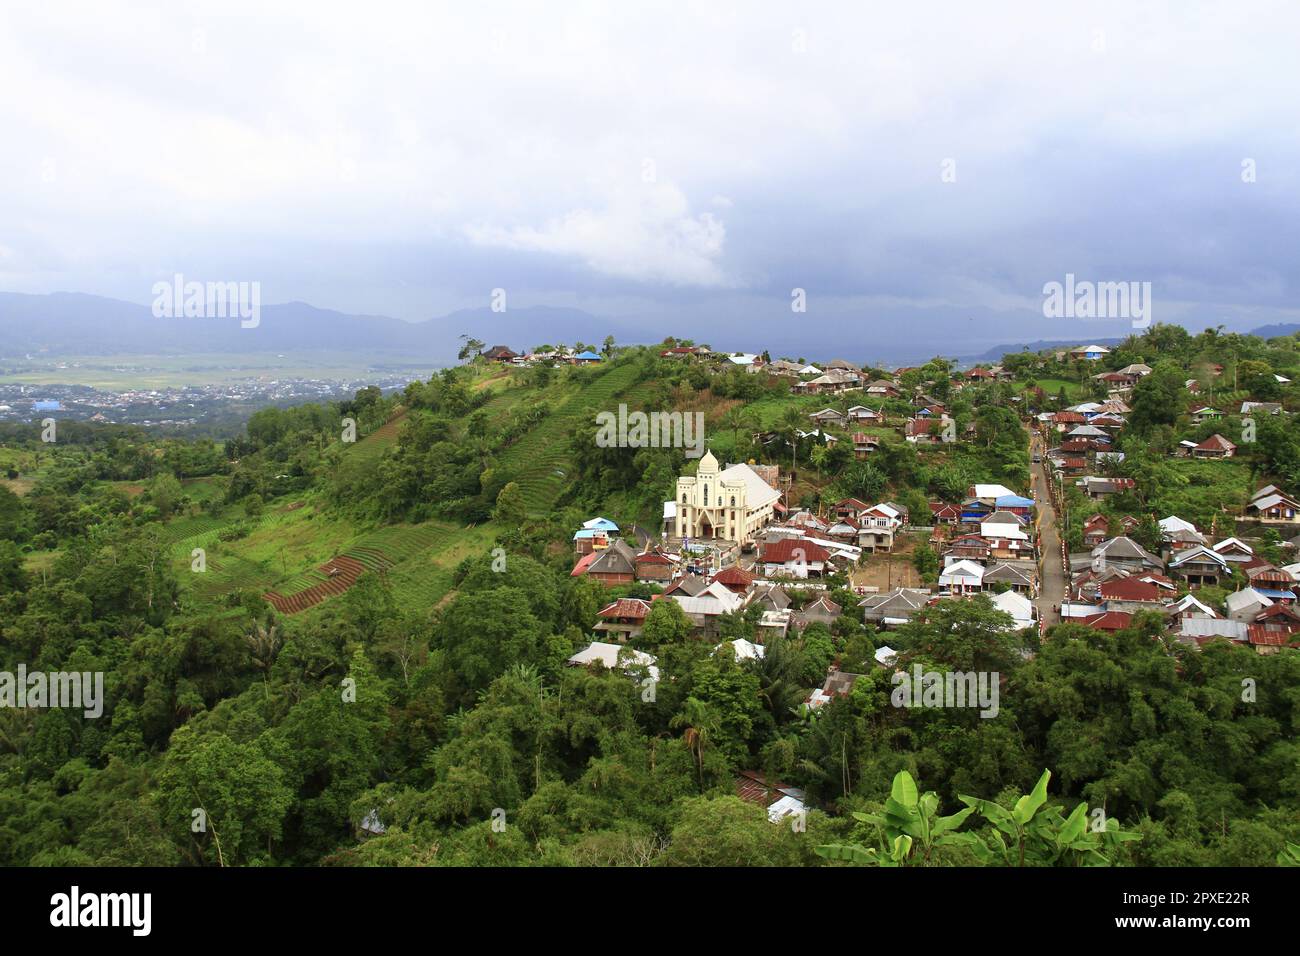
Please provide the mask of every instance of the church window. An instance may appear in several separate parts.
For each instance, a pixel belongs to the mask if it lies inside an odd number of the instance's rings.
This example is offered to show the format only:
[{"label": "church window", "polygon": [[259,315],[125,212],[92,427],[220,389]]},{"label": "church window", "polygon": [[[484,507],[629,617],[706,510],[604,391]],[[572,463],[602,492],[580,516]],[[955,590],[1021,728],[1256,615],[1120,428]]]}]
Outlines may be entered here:
[{"label": "church window", "polygon": [[703,491],[703,504],[706,508],[709,503],[709,489],[707,485],[705,485]]}]

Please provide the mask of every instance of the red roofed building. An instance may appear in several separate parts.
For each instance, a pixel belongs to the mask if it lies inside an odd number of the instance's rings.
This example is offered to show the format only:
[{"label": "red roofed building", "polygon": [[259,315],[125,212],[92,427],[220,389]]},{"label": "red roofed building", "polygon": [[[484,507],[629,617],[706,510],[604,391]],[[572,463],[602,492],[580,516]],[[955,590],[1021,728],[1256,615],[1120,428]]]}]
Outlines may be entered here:
[{"label": "red roofed building", "polygon": [[1086,521],[1083,528],[1083,541],[1086,546],[1091,548],[1101,544],[1109,537],[1109,529],[1110,521],[1107,516],[1100,514],[1095,514]]},{"label": "red roofed building", "polygon": [[937,524],[956,524],[960,522],[962,513],[960,505],[946,504],[939,502],[930,502],[929,507],[932,514],[932,520]]},{"label": "red roofed building", "polygon": [[1233,457],[1237,446],[1217,433],[1194,447],[1191,452],[1192,456],[1198,458],[1214,458],[1218,459]]},{"label": "red roofed building", "polygon": [[1143,605],[1152,605],[1163,604],[1166,599],[1166,594],[1158,585],[1132,577],[1107,581],[1099,586],[1098,593],[1108,611],[1130,611],[1144,609]]},{"label": "red roofed building", "polygon": [[716,573],[711,580],[722,584],[734,593],[741,594],[746,593],[756,576],[744,570],[737,565],[732,565]]},{"label": "red roofed building", "polygon": [[666,581],[671,580],[677,562],[670,556],[659,550],[648,550],[637,555],[635,562],[636,575],[638,580],[649,581]]},{"label": "red roofed building", "polygon": [[1112,632],[1124,629],[1131,625],[1132,617],[1131,613],[1120,611],[1108,611],[1101,614],[1083,618],[1080,622],[1089,627],[1099,630]]},{"label": "red roofed building", "polygon": [[802,578],[825,575],[831,554],[822,546],[800,538],[786,538],[763,546],[759,563],[763,565],[764,575],[782,575]]},{"label": "red roofed building", "polygon": [[1248,643],[1261,655],[1269,655],[1277,653],[1281,648],[1293,645],[1293,635],[1285,631],[1275,630],[1265,625],[1251,624],[1247,626]]},{"label": "red roofed building", "polygon": [[593,630],[616,636],[621,643],[639,636],[650,608],[650,602],[642,599],[630,598],[622,598],[606,606],[598,614],[599,622],[594,626]]}]

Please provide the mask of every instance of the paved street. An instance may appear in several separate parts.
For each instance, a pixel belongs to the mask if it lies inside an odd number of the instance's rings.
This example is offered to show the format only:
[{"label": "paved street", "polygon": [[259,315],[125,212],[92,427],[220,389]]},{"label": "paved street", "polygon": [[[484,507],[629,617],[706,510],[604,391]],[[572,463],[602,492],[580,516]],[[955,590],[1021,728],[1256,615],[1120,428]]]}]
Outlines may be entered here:
[{"label": "paved street", "polygon": [[[1061,559],[1061,540],[1057,523],[1057,515],[1049,493],[1044,461],[1038,464],[1031,464],[1031,482],[1041,519],[1040,526],[1040,545],[1043,558],[1043,568],[1040,594],[1035,603],[1041,620],[1047,627],[1059,622],[1056,611],[1065,597],[1066,581]],[[1040,446],[1037,437],[1031,437],[1031,449]]]}]

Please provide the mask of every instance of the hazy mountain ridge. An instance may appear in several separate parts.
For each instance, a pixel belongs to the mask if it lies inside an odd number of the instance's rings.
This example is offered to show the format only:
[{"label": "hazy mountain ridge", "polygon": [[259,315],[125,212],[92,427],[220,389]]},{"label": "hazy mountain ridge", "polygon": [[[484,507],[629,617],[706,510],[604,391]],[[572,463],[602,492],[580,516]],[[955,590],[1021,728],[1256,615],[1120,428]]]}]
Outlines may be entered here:
[{"label": "hazy mountain ridge", "polygon": [[[669,318],[606,318],[573,307],[533,306],[496,312],[487,307],[459,310],[416,323],[382,315],[357,315],[297,302],[262,305],[257,328],[242,328],[239,318],[156,318],[149,306],[81,293],[28,294],[0,292],[0,357],[21,357],[32,352],[56,355],[270,353],[311,350],[343,350],[368,355],[399,354],[435,362],[454,362],[462,334],[519,350],[542,344],[600,343],[610,333],[622,344],[650,344],[669,335],[698,336],[690,321],[675,323]],[[790,351],[823,361],[836,357],[894,364],[916,363],[940,353],[968,362],[997,361],[1006,353],[1061,348],[1090,343],[1112,346],[1123,341],[1122,337],[1044,340],[995,346],[984,351],[948,344],[953,340],[929,328],[919,328],[909,341],[880,341],[878,331],[859,342],[852,335],[843,319],[767,333],[754,329],[751,340],[735,330],[717,329],[713,339],[695,339],[725,351],[767,349],[775,357]],[[1277,324],[1257,328],[1251,333],[1266,337],[1293,334],[1300,325]]]}]

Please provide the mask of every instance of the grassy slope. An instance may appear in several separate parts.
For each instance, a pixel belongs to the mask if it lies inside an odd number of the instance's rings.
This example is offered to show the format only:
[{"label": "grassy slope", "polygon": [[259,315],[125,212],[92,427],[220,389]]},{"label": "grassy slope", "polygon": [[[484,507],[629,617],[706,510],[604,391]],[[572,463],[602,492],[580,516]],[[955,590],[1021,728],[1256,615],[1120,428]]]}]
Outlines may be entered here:
[{"label": "grassy slope", "polygon": [[584,386],[560,404],[538,425],[518,440],[502,456],[500,471],[519,483],[529,514],[543,517],[560,497],[573,471],[568,455],[570,439],[578,425],[593,423],[597,412],[616,409],[619,394],[632,385],[635,369],[631,364],[606,369],[592,382]]}]

